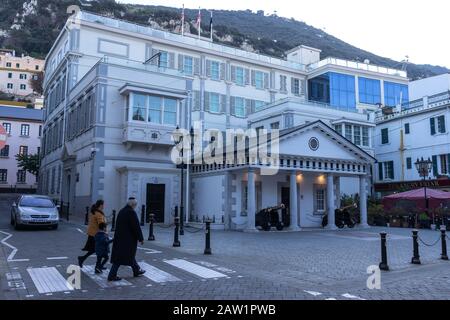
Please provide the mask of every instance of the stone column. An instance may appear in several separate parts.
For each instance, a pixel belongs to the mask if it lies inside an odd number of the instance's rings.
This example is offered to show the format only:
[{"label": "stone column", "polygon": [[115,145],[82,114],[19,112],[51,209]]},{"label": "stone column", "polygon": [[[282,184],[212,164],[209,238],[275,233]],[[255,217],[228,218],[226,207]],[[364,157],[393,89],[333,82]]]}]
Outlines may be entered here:
[{"label": "stone column", "polygon": [[296,171],[292,171],[290,174],[290,230],[294,231],[298,231],[300,228],[299,229],[298,218],[298,200],[297,193],[298,195],[297,186],[297,175]]},{"label": "stone column", "polygon": [[341,206],[341,200],[340,183],[340,178],[339,176],[335,176],[334,179],[335,197],[336,201],[335,204],[336,208],[340,208]]},{"label": "stone column", "polygon": [[257,231],[256,227],[255,226],[256,204],[256,198],[255,177],[255,173],[254,169],[250,169],[248,170],[248,174],[247,189],[248,187],[247,196],[247,213],[248,223],[246,231],[250,232]]},{"label": "stone column", "polygon": [[360,190],[359,194],[360,198],[360,212],[361,220],[360,227],[363,228],[367,228],[369,227],[367,217],[367,178],[365,175],[361,175],[360,178]]},{"label": "stone column", "polygon": [[327,202],[328,220],[328,224],[325,229],[332,230],[336,230],[337,228],[335,224],[335,205],[334,184],[334,179],[333,175],[329,174],[327,176]]}]

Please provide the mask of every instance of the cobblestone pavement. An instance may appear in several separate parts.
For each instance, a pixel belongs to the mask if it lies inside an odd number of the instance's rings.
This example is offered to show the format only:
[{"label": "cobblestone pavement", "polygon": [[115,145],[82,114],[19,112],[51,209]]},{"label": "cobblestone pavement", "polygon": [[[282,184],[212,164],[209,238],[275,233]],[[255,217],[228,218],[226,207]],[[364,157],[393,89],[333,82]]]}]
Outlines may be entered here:
[{"label": "cobblestone pavement", "polygon": [[[450,299],[450,262],[440,260],[440,242],[431,248],[421,244],[420,249],[422,265],[411,265],[412,250],[411,229],[380,229],[327,231],[315,230],[300,232],[271,232],[249,233],[213,230],[211,242],[213,254],[209,256],[203,254],[205,238],[204,230],[185,228],[185,234],[180,236],[181,248],[173,248],[173,228],[155,226],[156,241],[147,241],[138,251],[137,261],[147,270],[147,277],[133,278],[129,268],[122,267],[118,273],[126,281],[113,286],[102,277],[97,277],[86,267],[81,274],[81,289],[74,288],[65,281],[70,275],[67,271],[67,266],[74,265],[86,238],[83,217],[62,223],[57,231],[43,230],[14,231],[9,224],[11,197],[0,194],[0,299],[208,299],[214,300],[259,299],[343,300],[380,299]],[[388,231],[388,261],[391,271],[381,273],[381,290],[371,290],[367,288],[367,268],[380,262],[379,232],[383,230]],[[438,239],[439,231],[420,230],[420,238],[430,245]],[[87,261],[88,268],[96,263],[93,256]],[[146,239],[148,235],[148,224],[143,229]]]}]

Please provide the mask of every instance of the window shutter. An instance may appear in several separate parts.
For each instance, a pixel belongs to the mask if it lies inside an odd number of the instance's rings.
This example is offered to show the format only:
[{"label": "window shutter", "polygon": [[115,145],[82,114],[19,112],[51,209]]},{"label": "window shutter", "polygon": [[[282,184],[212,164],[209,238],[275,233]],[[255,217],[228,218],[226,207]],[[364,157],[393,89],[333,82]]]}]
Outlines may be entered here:
[{"label": "window shutter", "polygon": [[433,157],[432,155],[432,166],[433,176],[437,177],[438,176],[438,172],[437,157],[435,154]]},{"label": "window shutter", "polygon": [[193,110],[196,111],[200,110],[200,91],[194,91],[193,104]]},{"label": "window shutter", "polygon": [[194,75],[200,75],[200,59],[198,58],[194,58]]},{"label": "window shutter", "polygon": [[168,60],[169,58],[168,64],[170,69],[175,69],[175,54],[173,53],[168,53]]},{"label": "window shutter", "polygon": [[[151,61],[151,65],[158,65],[158,64],[160,57],[156,57]],[[155,56],[158,52],[160,52],[159,50],[153,49],[152,48],[152,52],[151,57]]]},{"label": "window shutter", "polygon": [[300,95],[304,95],[306,94],[305,90],[306,86],[306,80],[301,80],[300,83],[300,87],[299,92],[300,90]]},{"label": "window shutter", "polygon": [[252,112],[252,100],[248,99],[246,99],[245,102],[246,111],[246,115],[250,115]]},{"label": "window shutter", "polygon": [[226,76],[226,65],[225,63],[221,63],[220,66],[220,78],[221,80],[225,80]]},{"label": "window shutter", "polygon": [[231,115],[235,115],[236,114],[235,111],[235,97],[231,96],[233,97],[230,97],[230,113]]},{"label": "window shutter", "polygon": [[295,94],[295,89],[294,82],[295,82],[293,77],[291,77],[291,93],[294,94]]},{"label": "window shutter", "polygon": [[232,82],[236,82],[236,68],[235,66],[231,66],[231,80]]},{"label": "window shutter", "polygon": [[378,163],[378,168],[379,180],[382,181],[383,181],[383,163],[381,162]]},{"label": "window shutter", "polygon": [[275,89],[275,73],[276,72],[272,71],[270,73],[270,89]]},{"label": "window shutter", "polygon": [[251,70],[251,84],[252,86],[256,86],[255,71],[256,70]]},{"label": "window shutter", "polygon": [[439,131],[440,133],[444,133],[446,132],[445,123],[445,116],[440,116],[438,119],[439,124],[438,127],[439,127]]},{"label": "window shutter", "polygon": [[221,95],[220,98],[220,112],[222,113],[226,113],[226,108],[227,96],[225,95]]},{"label": "window shutter", "polygon": [[184,68],[184,55],[180,54],[178,56],[178,70],[181,72],[183,72]]},{"label": "window shutter", "polygon": [[246,69],[244,70],[245,74],[245,85],[250,85],[250,70],[248,69]]},{"label": "window shutter", "polygon": [[264,88],[267,89],[269,88],[269,75],[268,73],[264,73]]},{"label": "window shutter", "polygon": [[206,60],[206,76],[210,78],[211,76],[211,60]]},{"label": "window shutter", "polygon": [[204,109],[205,111],[209,111],[210,109],[210,93],[205,91],[204,94]]},{"label": "window shutter", "polygon": [[430,127],[431,135],[435,135],[436,134],[435,119],[436,118],[430,118]]}]

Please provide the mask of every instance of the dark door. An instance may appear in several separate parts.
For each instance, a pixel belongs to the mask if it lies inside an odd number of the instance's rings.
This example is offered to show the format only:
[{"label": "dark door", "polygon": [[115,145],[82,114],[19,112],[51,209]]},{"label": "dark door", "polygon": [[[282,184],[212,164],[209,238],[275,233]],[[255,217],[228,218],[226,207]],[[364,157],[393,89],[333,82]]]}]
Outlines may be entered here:
[{"label": "dark door", "polygon": [[165,209],[165,184],[147,184],[147,197],[146,202],[147,210],[147,214],[155,214],[155,221],[159,223],[164,223]]},{"label": "dark door", "polygon": [[290,214],[289,216],[290,210],[290,188],[288,187],[282,187],[281,192],[281,201],[285,206],[286,209],[283,209],[282,212],[282,216],[283,222],[286,227],[289,227],[290,225]]}]

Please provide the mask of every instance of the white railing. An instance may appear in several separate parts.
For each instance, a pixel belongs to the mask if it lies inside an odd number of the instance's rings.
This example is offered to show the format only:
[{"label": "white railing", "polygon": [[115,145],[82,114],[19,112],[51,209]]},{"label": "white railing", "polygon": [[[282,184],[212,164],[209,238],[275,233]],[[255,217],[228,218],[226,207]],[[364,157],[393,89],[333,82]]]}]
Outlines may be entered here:
[{"label": "white railing", "polygon": [[378,66],[359,62],[341,59],[337,58],[330,57],[308,66],[308,72],[316,69],[322,67],[329,65],[341,66],[343,67],[373,72],[407,78],[407,74],[406,71]]},{"label": "white railing", "polygon": [[157,30],[147,26],[136,24],[113,18],[105,17],[83,11],[78,12],[78,18],[85,21],[97,23],[110,27],[116,28],[134,33],[138,33],[162,39],[181,43],[226,54],[232,55],[237,57],[250,59],[259,62],[298,70],[302,71],[306,71],[306,66],[302,64],[289,61],[251,52],[220,44],[216,44],[206,40],[185,36],[167,31]]},{"label": "white railing", "polygon": [[413,114],[422,111],[444,106],[450,106],[450,91],[446,92],[435,95],[428,97],[428,102],[426,103],[426,99],[415,100],[410,102],[408,105],[408,109],[397,112],[387,115],[383,115],[381,110],[376,112],[375,122],[380,122],[395,119],[395,118]]}]

